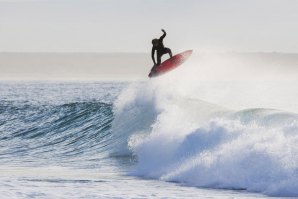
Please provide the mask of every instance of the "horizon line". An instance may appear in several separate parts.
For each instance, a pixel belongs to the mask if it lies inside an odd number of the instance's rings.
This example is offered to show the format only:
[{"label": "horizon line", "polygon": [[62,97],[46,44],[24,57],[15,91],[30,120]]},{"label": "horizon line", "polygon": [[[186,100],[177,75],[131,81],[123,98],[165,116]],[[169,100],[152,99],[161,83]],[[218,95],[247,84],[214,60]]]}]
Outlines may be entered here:
[{"label": "horizon line", "polygon": [[[95,52],[89,51],[1,51],[0,54],[10,54],[8,53],[14,54],[12,53],[19,54],[146,54],[151,53],[151,51],[143,52],[122,52],[118,51],[112,52],[99,52],[93,51]],[[252,54],[256,53],[263,54],[298,54],[298,52],[291,52],[271,51],[211,51],[194,51],[195,54],[212,54],[212,53],[216,54],[233,53],[237,54],[238,53]]]}]

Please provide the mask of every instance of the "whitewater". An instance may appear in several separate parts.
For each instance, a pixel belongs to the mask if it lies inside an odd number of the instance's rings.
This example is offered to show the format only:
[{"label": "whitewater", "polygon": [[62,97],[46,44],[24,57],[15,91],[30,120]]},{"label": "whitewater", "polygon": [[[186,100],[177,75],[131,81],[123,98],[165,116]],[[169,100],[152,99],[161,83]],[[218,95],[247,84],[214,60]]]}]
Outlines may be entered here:
[{"label": "whitewater", "polygon": [[179,69],[159,78],[137,82],[0,82],[0,198],[247,198],[298,197],[298,108],[297,103],[298,95],[293,82],[269,81],[265,82],[257,81],[253,83],[246,81],[200,81],[190,75],[186,65],[185,70]]}]

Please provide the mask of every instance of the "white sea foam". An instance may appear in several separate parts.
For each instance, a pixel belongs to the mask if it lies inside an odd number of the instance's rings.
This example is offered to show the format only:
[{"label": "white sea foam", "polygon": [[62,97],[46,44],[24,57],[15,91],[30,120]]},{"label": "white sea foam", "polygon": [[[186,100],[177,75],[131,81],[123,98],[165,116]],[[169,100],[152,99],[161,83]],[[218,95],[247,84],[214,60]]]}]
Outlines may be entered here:
[{"label": "white sea foam", "polygon": [[[191,186],[232,189],[244,189],[255,192],[259,192],[274,196],[298,196],[298,149],[297,145],[298,139],[298,114],[280,110],[290,110],[294,103],[286,104],[283,96],[274,95],[285,86],[290,90],[287,86],[279,83],[261,83],[264,87],[256,92],[253,85],[248,82],[231,82],[227,83],[201,82],[195,80],[191,75],[189,79],[179,77],[178,73],[173,72],[165,77],[161,77],[137,86],[133,85],[128,90],[124,90],[117,101],[115,109],[115,120],[113,126],[117,136],[122,137],[123,145],[117,149],[125,153],[129,151],[137,156],[138,164],[131,174],[144,177],[177,182]],[[278,89],[273,91],[265,92],[267,87]],[[241,87],[247,89],[237,94],[232,92],[241,91]],[[290,101],[298,96],[289,96]],[[200,98],[217,104],[208,103]],[[263,96],[258,95],[259,91]],[[269,109],[258,107],[268,107]]]}]

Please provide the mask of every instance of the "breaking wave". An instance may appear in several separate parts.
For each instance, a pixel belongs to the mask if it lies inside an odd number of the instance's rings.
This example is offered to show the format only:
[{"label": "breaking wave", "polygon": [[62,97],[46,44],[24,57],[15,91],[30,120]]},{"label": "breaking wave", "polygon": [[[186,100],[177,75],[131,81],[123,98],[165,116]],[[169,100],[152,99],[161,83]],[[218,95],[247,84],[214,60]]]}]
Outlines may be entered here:
[{"label": "breaking wave", "polygon": [[242,189],[254,192],[259,192],[273,196],[298,196],[298,149],[297,145],[298,139],[298,114],[276,109],[254,108],[249,108],[241,110],[230,109],[201,100],[179,93],[169,81],[162,79],[156,80],[139,85],[133,85],[123,91],[114,105],[115,118],[112,128],[117,137],[123,137],[122,141],[118,143],[115,153],[122,154],[131,154],[137,158],[137,166],[129,173],[133,175],[180,183],[184,185],[202,187],[228,189]]}]

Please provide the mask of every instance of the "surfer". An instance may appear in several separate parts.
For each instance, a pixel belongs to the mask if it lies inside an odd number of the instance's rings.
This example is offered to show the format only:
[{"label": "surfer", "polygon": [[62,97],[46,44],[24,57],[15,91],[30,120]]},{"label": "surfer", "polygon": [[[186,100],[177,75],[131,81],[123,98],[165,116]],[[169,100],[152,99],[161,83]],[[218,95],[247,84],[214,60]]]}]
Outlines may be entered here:
[{"label": "surfer", "polygon": [[[160,65],[161,63],[161,59],[162,55],[167,54],[167,52],[172,59],[172,54],[171,49],[167,48],[164,47],[163,41],[164,37],[165,39],[166,33],[164,29],[162,29],[163,35],[158,39],[156,38],[152,40],[152,45],[153,45],[151,54],[154,65],[152,69],[150,70],[154,70],[156,66]],[[157,59],[156,57],[157,63],[155,60],[155,56],[154,58],[155,50],[157,53]]]}]

